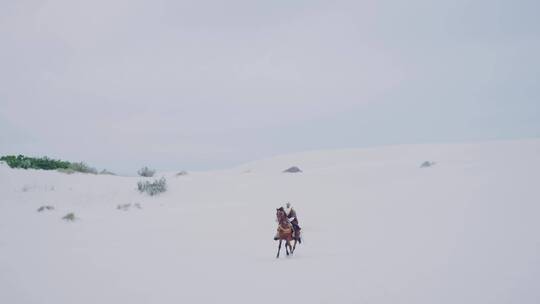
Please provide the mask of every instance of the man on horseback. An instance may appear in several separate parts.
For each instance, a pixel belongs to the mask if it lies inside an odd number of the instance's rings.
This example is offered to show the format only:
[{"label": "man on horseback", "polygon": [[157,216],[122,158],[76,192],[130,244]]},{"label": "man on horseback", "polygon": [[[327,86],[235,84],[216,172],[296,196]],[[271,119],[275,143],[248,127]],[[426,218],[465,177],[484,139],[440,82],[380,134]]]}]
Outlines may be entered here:
[{"label": "man on horseback", "polygon": [[[276,258],[279,258],[279,254],[281,247],[283,241],[285,241],[285,247],[287,256],[292,255],[294,252],[297,242],[299,242],[299,236],[294,230],[293,225],[289,219],[287,213],[283,207],[279,207],[281,208],[276,209],[276,221],[278,222],[278,226],[276,235],[273,240],[279,240],[278,251]],[[295,220],[294,218],[291,220]]]},{"label": "man on horseback", "polygon": [[300,232],[301,228],[300,228],[296,212],[290,203],[291,202],[287,202],[285,211],[289,220],[293,227],[293,229],[295,236],[301,244]]}]

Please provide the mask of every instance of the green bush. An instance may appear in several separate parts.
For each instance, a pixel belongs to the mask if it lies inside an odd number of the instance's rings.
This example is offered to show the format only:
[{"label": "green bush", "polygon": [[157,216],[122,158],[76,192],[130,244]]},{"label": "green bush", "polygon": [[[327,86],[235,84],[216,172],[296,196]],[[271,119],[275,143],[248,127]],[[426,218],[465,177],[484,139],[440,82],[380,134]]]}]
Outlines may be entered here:
[{"label": "green bush", "polygon": [[162,178],[158,180],[154,180],[153,182],[145,181],[139,181],[137,185],[138,185],[138,189],[141,193],[145,192],[149,194],[151,196],[153,196],[166,191],[167,189],[167,185],[166,180],[163,176]]},{"label": "green bush", "polygon": [[21,155],[16,156],[14,155],[1,156],[0,160],[5,162],[12,168],[32,169],[55,170],[66,173],[70,173],[77,172],[97,174],[97,170],[89,166],[83,162],[77,162],[73,163],[66,161],[52,159],[45,156],[40,158],[32,157]]},{"label": "green bush", "polygon": [[154,173],[155,175],[155,170],[149,168],[145,166],[146,167],[144,167],[137,171],[138,175],[139,175],[143,177],[153,177]]},{"label": "green bush", "polygon": [[16,155],[9,155],[5,156],[1,156],[0,160],[4,161],[12,168],[35,169],[51,170],[60,169],[66,169],[70,167],[71,163],[66,161],[57,160],[51,159],[45,156],[41,158],[29,157],[22,155],[14,156]]},{"label": "green bush", "polygon": [[62,218],[63,220],[70,221],[75,221],[76,219],[75,214],[73,213],[69,213],[67,214],[63,217]]}]

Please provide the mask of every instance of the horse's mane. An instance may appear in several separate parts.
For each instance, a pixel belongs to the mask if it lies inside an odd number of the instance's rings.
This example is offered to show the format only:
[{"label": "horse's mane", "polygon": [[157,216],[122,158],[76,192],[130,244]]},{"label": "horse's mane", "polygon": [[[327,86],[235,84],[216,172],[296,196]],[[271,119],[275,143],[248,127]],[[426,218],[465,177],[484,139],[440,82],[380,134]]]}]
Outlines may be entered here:
[{"label": "horse's mane", "polygon": [[283,207],[276,209],[278,211],[276,213],[277,219],[280,225],[287,226],[290,224],[285,211]]}]

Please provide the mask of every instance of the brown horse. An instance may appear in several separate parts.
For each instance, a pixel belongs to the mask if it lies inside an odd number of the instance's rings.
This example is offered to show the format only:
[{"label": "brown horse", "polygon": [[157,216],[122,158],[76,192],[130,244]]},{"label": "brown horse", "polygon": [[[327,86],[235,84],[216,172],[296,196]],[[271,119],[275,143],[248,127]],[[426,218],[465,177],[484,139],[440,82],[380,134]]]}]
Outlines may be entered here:
[{"label": "brown horse", "polygon": [[[289,221],[285,212],[282,208],[278,208],[276,214],[278,225],[277,232],[275,240],[279,240],[278,250],[276,258],[279,258],[280,251],[281,249],[282,241],[285,241],[285,247],[287,256],[292,255],[295,249],[297,241],[297,238],[295,238],[292,224]],[[294,239],[294,245],[291,244]]]}]

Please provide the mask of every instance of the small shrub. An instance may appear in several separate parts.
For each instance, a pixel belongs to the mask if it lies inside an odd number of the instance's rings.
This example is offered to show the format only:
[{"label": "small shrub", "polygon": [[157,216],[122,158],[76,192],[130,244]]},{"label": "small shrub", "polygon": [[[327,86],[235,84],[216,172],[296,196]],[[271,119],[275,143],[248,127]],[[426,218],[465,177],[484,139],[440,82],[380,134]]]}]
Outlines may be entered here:
[{"label": "small shrub", "polygon": [[121,204],[117,205],[117,209],[119,210],[128,211],[131,206],[131,204],[129,203],[127,204]]},{"label": "small shrub", "polygon": [[299,167],[294,166],[292,167],[291,167],[283,171],[285,173],[300,173],[303,171],[298,168]]},{"label": "small shrub", "polygon": [[116,175],[116,174],[105,169],[104,169],[98,173],[101,175]]},{"label": "small shrub", "polygon": [[188,172],[186,171],[181,171],[176,174],[177,178],[179,176],[184,176],[188,174]]},{"label": "small shrub", "polygon": [[69,168],[76,172],[87,173],[93,174],[97,174],[97,170],[94,168],[89,166],[83,162],[77,162],[75,163],[71,163]]},{"label": "small shrub", "polygon": [[420,165],[420,168],[427,168],[435,165],[435,162],[426,161],[424,162]]},{"label": "small shrub", "polygon": [[133,207],[138,209],[142,209],[141,205],[138,203],[130,204],[132,203],[129,203],[125,204],[121,204],[117,205],[117,209],[119,210],[128,211],[133,205]]},{"label": "small shrub", "polygon": [[56,209],[53,206],[45,205],[40,207],[36,210],[39,212],[42,212],[46,210],[49,211]]},{"label": "small shrub", "polygon": [[70,221],[75,221],[76,217],[75,217],[74,213],[69,213],[67,214],[63,217],[62,218],[63,220]]},{"label": "small shrub", "polygon": [[166,179],[163,177],[158,180],[154,180],[153,182],[145,181],[139,181],[137,185],[138,185],[138,189],[141,193],[145,192],[151,196],[153,196],[166,191],[167,190],[167,186]]},{"label": "small shrub", "polygon": [[143,177],[153,177],[155,173],[155,170],[149,168],[145,166],[146,167],[144,167],[137,171],[138,175],[139,175]]}]

